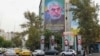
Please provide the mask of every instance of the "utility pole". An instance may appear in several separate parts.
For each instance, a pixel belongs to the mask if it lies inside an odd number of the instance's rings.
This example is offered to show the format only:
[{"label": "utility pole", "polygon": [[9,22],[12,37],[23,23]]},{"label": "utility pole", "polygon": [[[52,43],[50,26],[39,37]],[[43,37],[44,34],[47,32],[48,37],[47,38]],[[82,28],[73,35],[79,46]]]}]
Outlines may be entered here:
[{"label": "utility pole", "polygon": [[[65,33],[62,35],[64,35],[63,44],[64,42],[64,47],[65,49],[63,50],[68,50],[69,48],[69,43],[68,40],[69,42],[68,38],[70,37],[66,36],[66,32],[70,32],[71,30],[71,21],[69,13],[70,7],[70,0],[65,0]],[[68,45],[65,44],[68,42]],[[66,40],[67,40],[67,41],[66,42]]]},{"label": "utility pole", "polygon": [[44,16],[43,12],[45,12],[44,8],[45,6],[45,0],[41,0],[41,4],[43,8],[41,8],[42,15],[41,13],[40,16],[42,19],[43,20],[41,26],[42,26],[41,31],[42,32],[40,38],[40,48],[41,50],[45,50],[45,41],[44,30],[45,27],[44,26],[45,19],[44,21]]},{"label": "utility pole", "polygon": [[67,21],[65,22],[67,26],[66,25],[65,32],[67,31],[71,31],[71,23],[70,14],[70,10],[69,12],[70,8],[70,0],[66,0],[66,6],[65,4],[66,11],[66,15],[65,15],[67,18],[68,19],[64,21]]}]

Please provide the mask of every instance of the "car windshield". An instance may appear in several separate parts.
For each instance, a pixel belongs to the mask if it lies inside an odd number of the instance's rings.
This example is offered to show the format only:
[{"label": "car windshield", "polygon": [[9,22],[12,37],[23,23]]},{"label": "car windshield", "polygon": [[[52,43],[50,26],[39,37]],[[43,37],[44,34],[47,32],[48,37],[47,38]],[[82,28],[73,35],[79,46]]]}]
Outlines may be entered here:
[{"label": "car windshield", "polygon": [[56,50],[50,50],[48,51],[55,52],[59,52]]},{"label": "car windshield", "polygon": [[73,50],[71,49],[65,51],[69,52],[73,52]]},{"label": "car windshield", "polygon": [[36,50],[33,52],[41,52],[43,50]]}]

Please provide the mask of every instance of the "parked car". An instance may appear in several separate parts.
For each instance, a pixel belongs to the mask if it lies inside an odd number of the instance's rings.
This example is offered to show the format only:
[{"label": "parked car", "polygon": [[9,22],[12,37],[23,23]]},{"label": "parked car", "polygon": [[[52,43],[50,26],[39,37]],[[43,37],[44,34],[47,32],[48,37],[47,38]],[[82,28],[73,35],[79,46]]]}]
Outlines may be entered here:
[{"label": "parked car", "polygon": [[0,48],[0,54],[2,54],[6,51],[5,50],[4,48]]},{"label": "parked car", "polygon": [[6,49],[6,50],[3,55],[4,56],[17,56],[14,50],[12,49]]},{"label": "parked car", "polygon": [[19,56],[31,56],[32,54],[32,52],[30,50],[26,49],[22,49],[20,53],[19,52]]},{"label": "parked car", "polygon": [[0,54],[2,54],[2,48],[0,48]]},{"label": "parked car", "polygon": [[60,55],[63,56],[69,55],[76,56],[77,55],[76,51],[72,49],[68,49],[68,50],[60,52]]},{"label": "parked car", "polygon": [[21,49],[19,48],[15,48],[15,49],[16,54],[20,55],[19,54],[21,51]]},{"label": "parked car", "polygon": [[42,50],[37,49],[39,50],[34,50],[34,52],[32,52],[32,55],[34,56],[38,55],[45,56],[45,52]]},{"label": "parked car", "polygon": [[0,52],[1,55],[3,53],[1,49]]},{"label": "parked car", "polygon": [[47,50],[49,51],[45,51],[45,55],[58,55],[59,53],[59,51],[55,50]]}]

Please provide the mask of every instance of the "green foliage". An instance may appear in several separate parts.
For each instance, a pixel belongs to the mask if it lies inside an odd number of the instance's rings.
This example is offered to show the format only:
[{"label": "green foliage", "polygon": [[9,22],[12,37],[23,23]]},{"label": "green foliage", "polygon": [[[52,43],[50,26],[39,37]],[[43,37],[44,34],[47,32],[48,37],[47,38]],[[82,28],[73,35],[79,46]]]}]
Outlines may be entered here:
[{"label": "green foliage", "polygon": [[29,39],[28,39],[26,44],[30,49],[31,47],[31,51],[32,50],[39,48],[40,40],[40,35],[38,29],[34,28],[36,27],[31,27],[29,30]]},{"label": "green foliage", "polygon": [[3,37],[0,36],[0,47],[12,47],[12,42],[7,40],[4,40]]},{"label": "green foliage", "polygon": [[58,32],[54,32],[55,40],[56,44],[57,42],[57,47],[56,48],[57,50],[61,50],[62,46],[62,33]]},{"label": "green foliage", "polygon": [[32,50],[39,48],[40,38],[41,29],[40,31],[42,19],[38,16],[37,17],[33,11],[32,13],[28,11],[24,13],[25,18],[27,19],[27,23],[25,23],[21,25],[23,27],[21,28],[26,28],[26,30],[22,32],[22,36],[26,35],[27,33],[28,35],[28,39],[26,43],[26,46]]},{"label": "green foliage", "polygon": [[6,39],[3,43],[3,47],[7,48],[8,47],[12,47],[12,42],[7,40]]},{"label": "green foliage", "polygon": [[99,31],[100,32],[99,28],[100,30],[100,24],[99,26],[98,21],[99,21],[97,17],[98,13],[97,15],[98,9],[99,8],[97,4],[96,6],[90,1],[92,0],[71,0],[72,5],[76,7],[75,8],[71,8],[71,10],[72,10],[74,15],[74,19],[72,20],[78,20],[80,32],[78,33],[82,35],[83,41],[84,42],[86,46],[93,43],[94,42],[95,42],[98,37],[100,37],[99,33],[100,35]]},{"label": "green foliage", "polygon": [[21,47],[22,43],[21,38],[19,36],[15,36],[17,37],[12,38],[13,46],[17,47]]},{"label": "green foliage", "polygon": [[3,45],[4,40],[3,37],[0,36],[0,47],[4,46]]},{"label": "green foliage", "polygon": [[50,48],[49,46],[50,40],[49,41],[51,34],[52,36],[52,32],[51,31],[46,29],[44,32],[45,40],[45,47]]},{"label": "green foliage", "polygon": [[56,32],[51,32],[51,31],[46,29],[44,32],[45,40],[45,47],[50,48],[49,43],[50,45],[50,39],[51,35],[54,35],[55,37],[55,42],[57,45],[56,49],[58,50],[62,50],[61,49],[62,44],[61,46],[62,40],[61,41],[62,37],[62,33]]}]

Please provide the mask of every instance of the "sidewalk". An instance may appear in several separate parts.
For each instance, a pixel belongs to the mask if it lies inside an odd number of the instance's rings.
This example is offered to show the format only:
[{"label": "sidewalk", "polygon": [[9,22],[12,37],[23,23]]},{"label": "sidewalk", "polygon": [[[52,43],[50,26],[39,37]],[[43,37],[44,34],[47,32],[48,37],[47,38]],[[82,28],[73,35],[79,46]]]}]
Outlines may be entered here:
[{"label": "sidewalk", "polygon": [[[87,56],[100,56],[100,53],[91,53],[93,54],[84,55]],[[83,55],[78,54],[77,56],[81,56]]]},{"label": "sidewalk", "polygon": [[86,56],[100,56],[100,53],[93,53],[88,55]]}]

